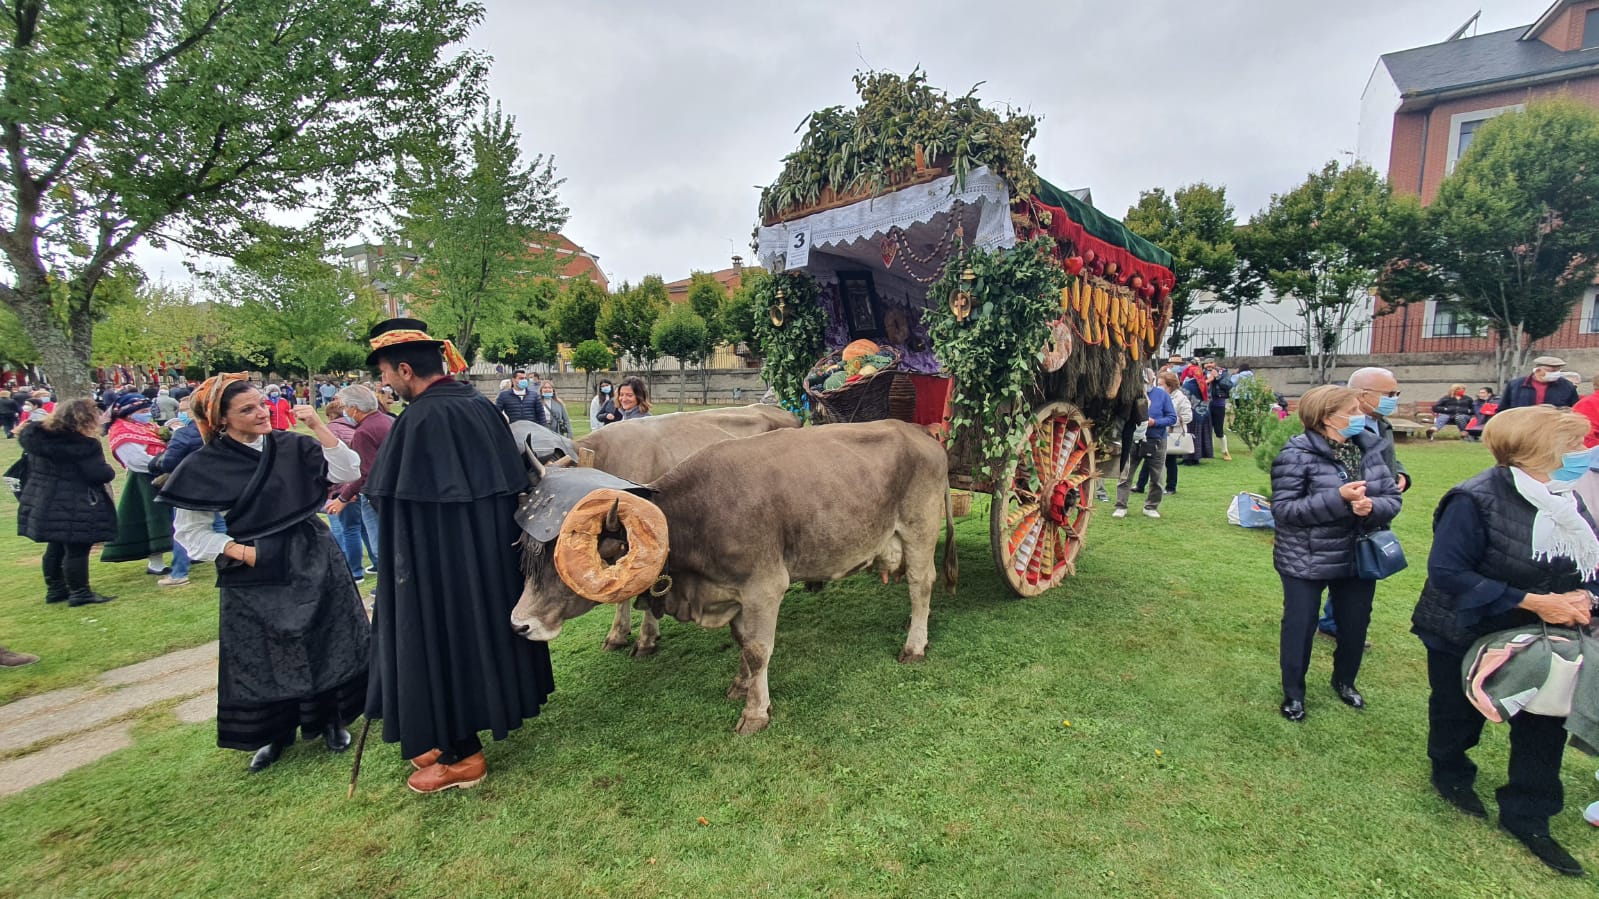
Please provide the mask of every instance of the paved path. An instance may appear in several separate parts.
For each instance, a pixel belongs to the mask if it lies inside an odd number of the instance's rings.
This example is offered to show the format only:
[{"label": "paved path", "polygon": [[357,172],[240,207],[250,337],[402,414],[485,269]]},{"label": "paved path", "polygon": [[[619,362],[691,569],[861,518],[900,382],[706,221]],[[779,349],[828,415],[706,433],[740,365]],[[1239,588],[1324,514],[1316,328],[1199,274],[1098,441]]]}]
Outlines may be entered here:
[{"label": "paved path", "polygon": [[91,686],[64,689],[24,698],[0,707],[0,797],[11,795],[61,776],[132,744],[132,719],[149,706],[181,699],[174,711],[180,722],[199,723],[215,717],[218,643],[213,642],[100,674]]}]

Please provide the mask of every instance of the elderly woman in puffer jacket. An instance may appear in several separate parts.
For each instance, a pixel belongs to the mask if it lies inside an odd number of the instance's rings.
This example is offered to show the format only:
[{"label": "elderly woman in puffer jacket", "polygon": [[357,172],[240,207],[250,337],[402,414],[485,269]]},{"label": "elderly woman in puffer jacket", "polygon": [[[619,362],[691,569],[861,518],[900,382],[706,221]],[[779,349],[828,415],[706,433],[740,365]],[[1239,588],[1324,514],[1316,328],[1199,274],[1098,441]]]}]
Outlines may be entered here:
[{"label": "elderly woman in puffer jacket", "polygon": [[1381,453],[1379,440],[1366,430],[1357,390],[1325,385],[1306,392],[1297,407],[1305,432],[1290,439],[1272,465],[1273,511],[1276,526],[1275,565],[1283,583],[1284,603],[1280,642],[1280,663],[1284,698],[1279,711],[1288,721],[1305,719],[1305,679],[1324,591],[1330,596],[1339,626],[1331,686],[1343,702],[1359,710],[1366,701],[1355,687],[1371,613],[1376,581],[1358,578],[1356,560],[1358,538],[1363,532],[1384,529],[1401,511],[1401,492]]}]

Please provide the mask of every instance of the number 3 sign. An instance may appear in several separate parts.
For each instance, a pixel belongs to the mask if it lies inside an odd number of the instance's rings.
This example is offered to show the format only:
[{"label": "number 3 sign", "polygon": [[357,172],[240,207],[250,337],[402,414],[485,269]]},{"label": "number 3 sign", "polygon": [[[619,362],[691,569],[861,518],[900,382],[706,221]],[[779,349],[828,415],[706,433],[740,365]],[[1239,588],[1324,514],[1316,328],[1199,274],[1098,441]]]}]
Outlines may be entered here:
[{"label": "number 3 sign", "polygon": [[785,269],[790,270],[802,268],[807,265],[810,251],[810,233],[808,227],[788,231]]}]

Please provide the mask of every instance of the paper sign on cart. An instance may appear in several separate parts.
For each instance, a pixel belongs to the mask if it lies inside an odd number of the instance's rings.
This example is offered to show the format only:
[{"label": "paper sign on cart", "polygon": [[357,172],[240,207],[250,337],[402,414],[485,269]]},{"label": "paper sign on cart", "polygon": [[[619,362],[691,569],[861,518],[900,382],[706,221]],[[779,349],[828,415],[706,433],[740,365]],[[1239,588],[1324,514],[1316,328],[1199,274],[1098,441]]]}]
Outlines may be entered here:
[{"label": "paper sign on cart", "polygon": [[808,259],[811,247],[811,230],[807,227],[787,231],[786,237],[786,270],[792,270],[802,268],[808,265]]}]

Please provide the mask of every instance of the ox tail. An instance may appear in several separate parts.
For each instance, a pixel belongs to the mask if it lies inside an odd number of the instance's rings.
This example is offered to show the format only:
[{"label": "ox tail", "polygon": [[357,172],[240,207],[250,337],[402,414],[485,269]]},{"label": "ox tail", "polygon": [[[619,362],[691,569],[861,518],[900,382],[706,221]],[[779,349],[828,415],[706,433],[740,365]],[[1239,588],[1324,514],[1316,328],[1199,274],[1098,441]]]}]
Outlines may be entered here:
[{"label": "ox tail", "polygon": [[952,497],[950,492],[946,490],[944,499],[946,523],[945,545],[943,558],[941,564],[945,589],[951,594],[955,594],[958,584],[958,558],[955,543],[955,533],[952,508]]}]

